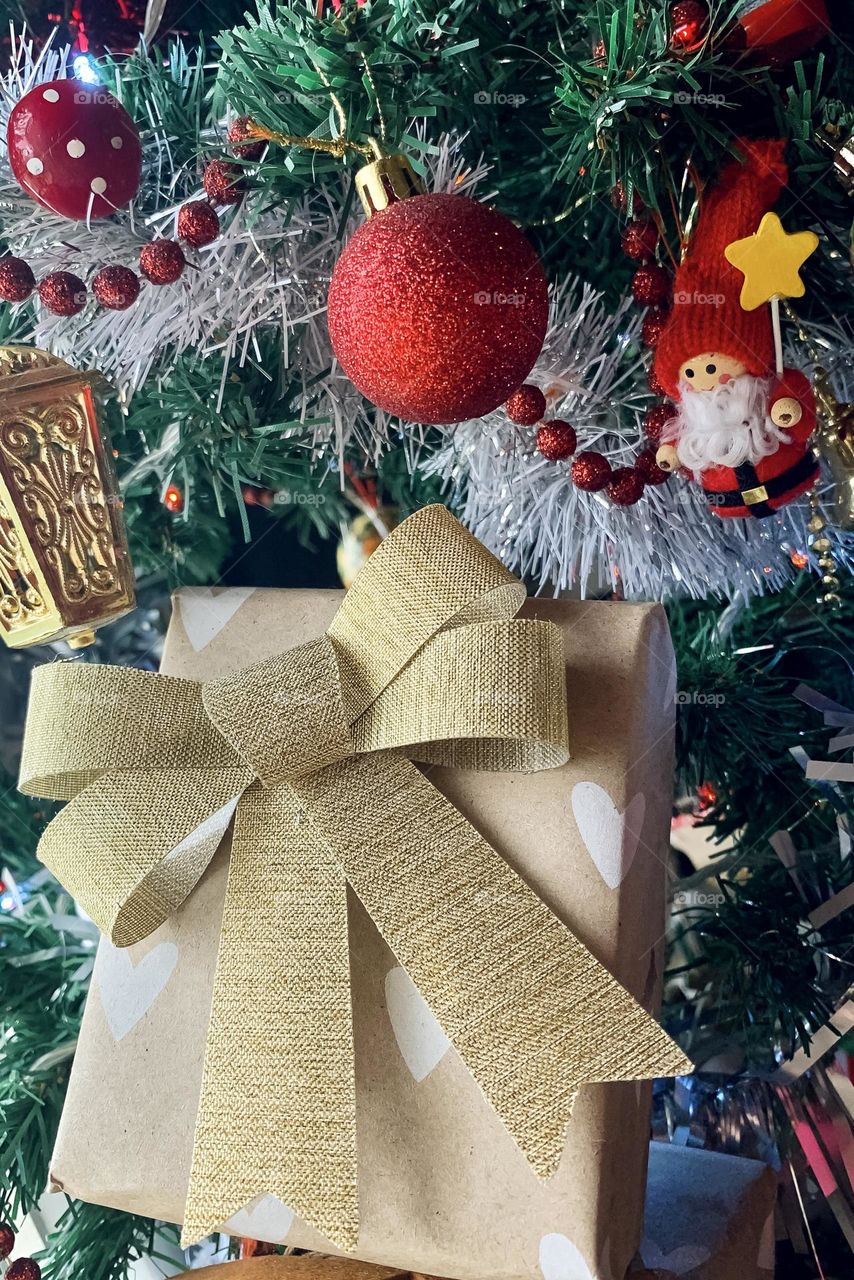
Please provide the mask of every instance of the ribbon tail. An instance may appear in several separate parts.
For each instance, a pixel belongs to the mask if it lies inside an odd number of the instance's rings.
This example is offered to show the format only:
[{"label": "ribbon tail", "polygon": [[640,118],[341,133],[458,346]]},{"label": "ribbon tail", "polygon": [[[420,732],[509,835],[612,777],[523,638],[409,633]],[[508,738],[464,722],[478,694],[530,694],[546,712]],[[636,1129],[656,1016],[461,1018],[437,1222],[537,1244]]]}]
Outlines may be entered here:
[{"label": "ribbon tail", "polygon": [[538,1175],[549,1178],[559,1166],[574,1098],[581,1083],[675,1074],[692,1069],[689,1060],[652,1018],[539,899],[467,821],[407,759],[390,755],[360,757],[296,783],[316,827],[340,860],[346,876],[392,950],[415,983],[482,1090]]},{"label": "ribbon tail", "polygon": [[257,784],[244,795],[236,820],[182,1241],[188,1245],[223,1227],[233,1215],[265,1192],[274,1196],[339,1249],[355,1248],[359,1224],[356,1185],[355,1094],[345,876],[301,812],[301,806],[289,785],[266,789]]}]

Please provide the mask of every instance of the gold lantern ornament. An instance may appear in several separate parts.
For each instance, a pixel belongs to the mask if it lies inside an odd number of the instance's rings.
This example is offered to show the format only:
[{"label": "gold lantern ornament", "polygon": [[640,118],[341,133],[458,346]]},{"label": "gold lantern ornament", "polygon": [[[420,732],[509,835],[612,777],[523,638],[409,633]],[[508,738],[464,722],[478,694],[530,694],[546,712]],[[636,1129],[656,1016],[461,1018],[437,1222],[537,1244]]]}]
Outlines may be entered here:
[{"label": "gold lantern ornament", "polygon": [[77,649],[92,642],[99,627],[129,612],[135,605],[133,574],[112,454],[103,419],[102,404],[111,387],[99,373],[78,371],[55,356],[32,347],[0,346],[0,635],[14,649],[61,639]]}]

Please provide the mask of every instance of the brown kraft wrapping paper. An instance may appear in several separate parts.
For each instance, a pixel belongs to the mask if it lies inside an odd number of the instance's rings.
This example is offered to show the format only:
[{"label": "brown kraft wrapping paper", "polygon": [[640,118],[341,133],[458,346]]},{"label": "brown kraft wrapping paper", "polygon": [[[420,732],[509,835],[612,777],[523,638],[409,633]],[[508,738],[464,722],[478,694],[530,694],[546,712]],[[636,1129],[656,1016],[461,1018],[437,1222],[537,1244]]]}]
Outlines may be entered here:
[{"label": "brown kraft wrapping paper", "polygon": [[[622,1280],[641,1238],[650,1097],[649,1083],[583,1085],[570,1122],[561,1167],[548,1183],[538,1180],[453,1050],[353,894],[348,892],[357,1088],[357,1132],[361,1230],[357,1256],[364,1261],[461,1280]],[[528,775],[465,772],[432,766],[429,777],[645,1008],[655,1008],[660,986],[676,684],[673,655],[664,613],[657,605],[528,600],[519,616],[548,619],[561,627],[566,647],[571,759],[565,767]],[[53,1160],[52,1184],[78,1198],[174,1222],[183,1219],[229,852],[223,846],[188,902],[149,938],[123,951],[102,940]],[[161,671],[202,681],[218,678],[319,636],[332,621],[343,592],[192,588],[177,594]],[[228,1232],[329,1253],[336,1250],[274,1198],[265,1195],[223,1224]]]}]

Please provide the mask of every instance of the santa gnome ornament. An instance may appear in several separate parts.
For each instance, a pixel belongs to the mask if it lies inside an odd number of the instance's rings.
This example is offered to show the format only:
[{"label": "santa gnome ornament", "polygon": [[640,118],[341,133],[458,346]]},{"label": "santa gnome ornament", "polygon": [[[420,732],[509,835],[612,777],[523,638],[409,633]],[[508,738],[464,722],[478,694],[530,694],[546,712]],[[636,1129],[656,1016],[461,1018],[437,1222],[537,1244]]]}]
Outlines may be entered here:
[{"label": "santa gnome ornament", "polygon": [[808,379],[801,371],[786,369],[777,377],[771,314],[767,306],[748,311],[739,303],[744,275],[724,257],[728,246],[755,233],[763,216],[773,206],[788,178],[783,141],[738,141],[737,148],[742,157],[727,164],[714,188],[705,196],[689,248],[675,276],[673,309],[656,350],[655,371],[667,394],[676,402],[677,414],[669,420],[657,456],[658,465],[669,471],[684,467],[702,483],[710,511],[721,517],[765,518],[809,489],[817,479],[818,465],[808,444],[816,422],[815,400]]}]

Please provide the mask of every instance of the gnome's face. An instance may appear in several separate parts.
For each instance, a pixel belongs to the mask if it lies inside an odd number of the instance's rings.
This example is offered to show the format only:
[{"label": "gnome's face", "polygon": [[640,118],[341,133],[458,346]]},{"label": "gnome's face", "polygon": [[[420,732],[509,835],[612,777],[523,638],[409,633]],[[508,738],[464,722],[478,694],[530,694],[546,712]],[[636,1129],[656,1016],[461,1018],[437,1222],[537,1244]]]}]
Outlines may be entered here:
[{"label": "gnome's face", "polygon": [[718,352],[707,351],[691,357],[682,364],[679,371],[679,381],[693,391],[704,392],[710,391],[721,385],[725,385],[733,379],[744,375],[747,371],[746,366],[738,360]]},{"label": "gnome's face", "polygon": [[[711,467],[725,466],[735,468],[746,462],[754,463],[776,451],[786,434],[769,417],[770,378],[757,377],[743,371],[736,361],[713,357],[714,353],[705,353],[697,360],[686,362],[679,388],[680,396],[675,424],[679,463],[698,474]],[[699,380],[703,384],[699,391],[695,385]],[[695,378],[688,377],[693,370]]]}]

